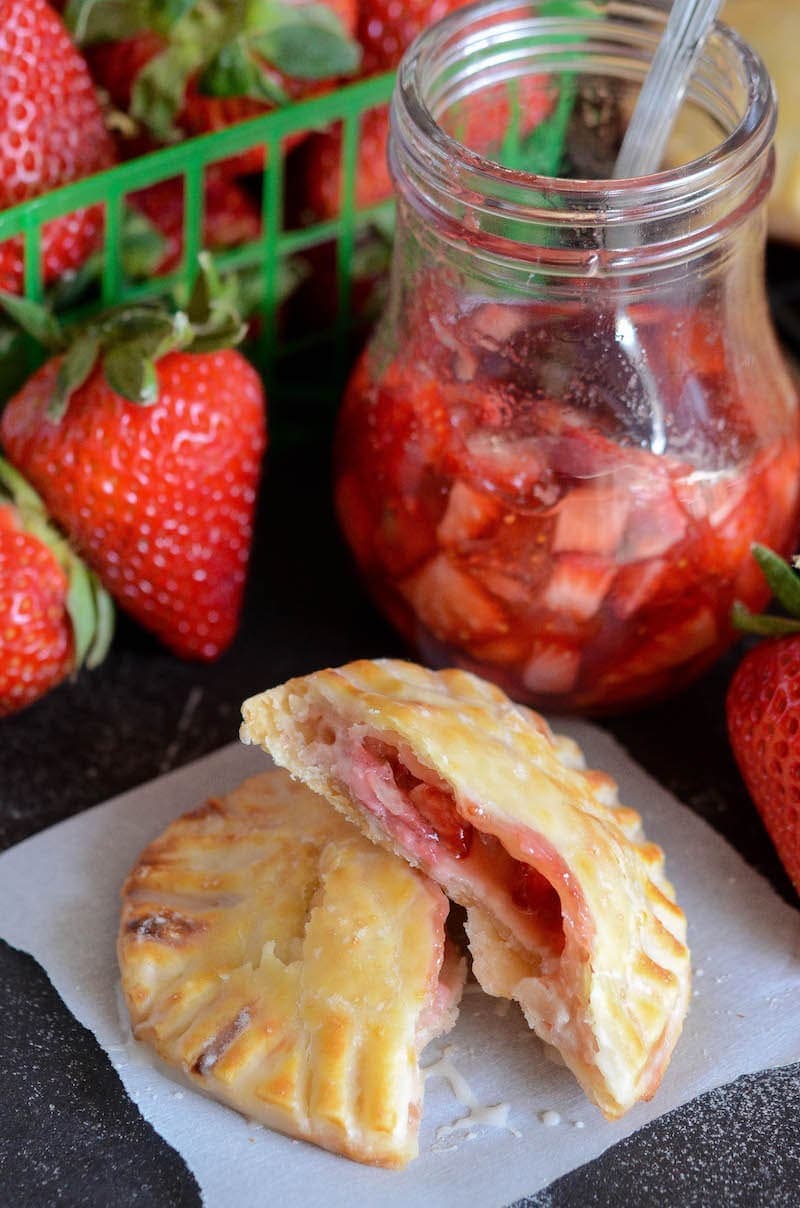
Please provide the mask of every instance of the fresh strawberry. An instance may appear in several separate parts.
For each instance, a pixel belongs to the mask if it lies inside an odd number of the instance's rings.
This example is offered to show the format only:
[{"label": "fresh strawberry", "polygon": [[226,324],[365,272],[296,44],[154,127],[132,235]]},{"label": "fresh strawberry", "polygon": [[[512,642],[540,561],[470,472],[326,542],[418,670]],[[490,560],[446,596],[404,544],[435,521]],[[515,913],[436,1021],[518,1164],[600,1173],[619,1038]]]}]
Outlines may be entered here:
[{"label": "fresh strawberry", "polygon": [[[300,152],[303,196],[305,217],[318,221],[331,219],[339,214],[341,202],[341,163],[342,133],[339,125],[310,136]],[[362,120],[356,164],[355,203],[358,208],[367,208],[391,197],[393,190],[387,159],[387,149],[389,121],[387,108],[381,107],[367,111]]]},{"label": "fresh strawberry", "polygon": [[11,466],[0,458],[0,718],[25,707],[49,692],[84,662],[93,667],[102,661],[113,632],[113,607],[94,576],[90,573],[48,521],[41,499]]},{"label": "fresh strawberry", "polygon": [[265,438],[264,396],[258,375],[239,353],[226,346],[241,337],[242,325],[216,280],[211,290],[203,276],[187,311],[173,316],[153,304],[122,308],[88,324],[69,348],[46,363],[7,404],[0,429],[9,457],[38,488],[50,511],[120,605],[181,656],[215,659],[235,636],[250,547],[255,499]]},{"label": "fresh strawberry", "polygon": [[[184,136],[212,132],[266,112],[281,104],[330,91],[340,76],[350,75],[357,69],[362,52],[352,37],[356,23],[356,0],[260,0],[244,5],[232,5],[219,0],[208,0],[202,5],[165,6],[154,0],[144,0],[121,15],[118,0],[74,0],[70,6],[71,25],[80,43],[86,45],[96,80],[117,104],[157,142],[172,142]],[[256,147],[226,162],[231,175],[263,169],[263,150]],[[286,148],[303,139],[300,134],[286,139]]]},{"label": "fresh strawberry", "polygon": [[[0,209],[7,208],[112,165],[114,155],[85,61],[74,47],[59,16],[42,0],[0,0]],[[45,226],[42,237],[42,259],[45,284],[51,282],[82,263],[100,242],[103,207],[93,207],[54,220]],[[0,244],[0,290],[20,293],[23,276],[23,242],[21,237]]]},{"label": "fresh strawberry", "polygon": [[120,110],[127,112],[131,107],[134,84],[140,73],[155,56],[165,49],[165,39],[153,31],[146,30],[127,38],[87,45],[85,49],[86,57],[94,79],[107,95],[113,106]]},{"label": "fresh strawberry", "polygon": [[[203,215],[203,245],[210,250],[230,248],[258,239],[261,229],[261,219],[259,207],[246,191],[225,175],[217,173],[211,176],[205,191]],[[156,274],[166,274],[178,266],[183,254],[184,212],[183,186],[181,180],[168,180],[129,195],[129,204],[148,219],[165,240],[164,254],[154,270]]]},{"label": "fresh strawberry", "polygon": [[747,653],[732,679],[726,701],[728,732],[736,760],[749,791],[794,886],[800,894],[800,618],[800,579],[781,558],[762,546],[754,545],[751,550],[776,597],[791,615],[786,618],[778,616],[755,616],[741,604],[734,608],[734,621],[742,630],[769,638]]},{"label": "fresh strawberry", "polygon": [[[360,0],[356,36],[363,50],[360,75],[365,77],[395,68],[412,41],[424,28],[465,4],[469,0],[435,0],[432,4],[415,0]],[[309,137],[303,149],[300,172],[303,191],[303,208],[308,218],[318,222],[338,216],[341,203],[341,165],[342,133],[339,125]],[[388,106],[381,106],[367,112],[362,120],[356,168],[355,202],[360,209],[375,205],[391,197],[393,190],[387,159],[389,124]]]},{"label": "fresh strawberry", "polygon": [[356,36],[363,49],[361,73],[366,76],[389,70],[398,65],[405,51],[422,30],[459,8],[463,7],[469,0],[385,0],[360,0]]},{"label": "fresh strawberry", "polygon": [[[369,76],[396,67],[408,46],[425,27],[465,4],[468,0],[434,0],[433,4],[416,0],[363,0],[359,6],[356,36],[363,50],[360,75]],[[304,208],[312,219],[319,221],[330,219],[338,215],[341,203],[341,162],[342,134],[340,126],[311,136],[303,150],[301,173],[304,184]],[[393,190],[387,159],[389,124],[388,106],[381,106],[368,112],[362,119],[356,169],[355,201],[358,208],[365,208],[390,198]]]}]

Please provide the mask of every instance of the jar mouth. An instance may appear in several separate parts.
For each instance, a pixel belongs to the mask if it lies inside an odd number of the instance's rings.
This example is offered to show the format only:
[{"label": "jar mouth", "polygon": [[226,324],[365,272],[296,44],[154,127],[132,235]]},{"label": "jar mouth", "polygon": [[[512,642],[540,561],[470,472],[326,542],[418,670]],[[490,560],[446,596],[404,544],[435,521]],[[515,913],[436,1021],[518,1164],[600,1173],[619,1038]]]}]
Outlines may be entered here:
[{"label": "jar mouth", "polygon": [[727,26],[717,23],[700,57],[687,97],[723,134],[717,143],[685,162],[636,178],[545,175],[508,165],[460,140],[444,127],[442,116],[452,104],[475,102],[475,113],[488,80],[495,89],[525,79],[577,75],[620,81],[637,90],[644,79],[667,20],[669,4],[659,0],[568,0],[577,16],[553,15],[566,7],[563,1],[486,0],[457,10],[418,37],[401,64],[392,105],[391,164],[400,193],[415,205],[516,244],[553,246],[553,228],[591,228],[595,234],[586,243],[619,250],[624,246],[660,247],[741,218],[764,200],[771,182],[771,148],[776,122],[776,103],[771,81],[761,57]]}]

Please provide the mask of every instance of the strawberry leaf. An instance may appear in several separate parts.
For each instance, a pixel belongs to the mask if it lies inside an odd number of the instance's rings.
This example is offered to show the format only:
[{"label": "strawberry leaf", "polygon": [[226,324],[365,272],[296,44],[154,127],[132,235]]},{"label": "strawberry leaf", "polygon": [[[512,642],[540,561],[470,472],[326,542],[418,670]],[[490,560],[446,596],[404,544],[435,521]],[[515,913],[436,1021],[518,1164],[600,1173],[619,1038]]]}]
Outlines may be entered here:
[{"label": "strawberry leaf", "polygon": [[98,42],[119,41],[136,35],[147,29],[168,36],[175,26],[197,6],[199,0],[69,0],[64,11],[64,20],[75,42],[82,46]]},{"label": "strawberry leaf", "polygon": [[64,11],[64,21],[75,42],[82,46],[97,42],[121,40],[139,33],[145,26],[145,15],[144,6],[136,0],[69,0]]},{"label": "strawberry leaf", "polygon": [[114,606],[94,574],[90,571],[49,519],[42,499],[17,470],[4,459],[0,457],[0,498],[7,496],[15,506],[22,527],[45,545],[52,552],[67,575],[68,587],[65,605],[73,631],[74,669],[78,669],[85,660],[90,667],[97,666],[108,651],[114,628]]},{"label": "strawberry leaf", "polygon": [[204,252],[199,257],[200,266],[186,312],[179,308],[175,299],[169,306],[163,298],[123,304],[82,324],[75,324],[64,337],[52,316],[46,311],[14,296],[0,294],[0,306],[10,298],[9,310],[19,314],[21,301],[25,312],[30,308],[34,327],[38,324],[42,331],[51,324],[59,339],[59,351],[63,351],[48,415],[56,423],[62,418],[72,395],[84,385],[99,358],[102,362],[105,378],[113,390],[129,401],[146,406],[156,403],[158,396],[157,361],[172,351],[208,352],[237,345],[247,332],[240,316],[238,282],[234,274],[221,279],[211,256]]},{"label": "strawberry leaf", "polygon": [[186,310],[187,316],[191,324],[196,325],[205,324],[209,320],[211,312],[211,294],[219,278],[212,258],[206,254],[200,253],[200,260],[201,271],[196,275]]},{"label": "strawberry leaf", "polygon": [[800,617],[800,578],[784,560],[767,547],[756,543],[750,548],[776,599],[793,617]]},{"label": "strawberry leaf", "polygon": [[279,5],[280,19],[269,27],[250,34],[249,45],[273,66],[288,76],[300,79],[316,80],[352,74],[357,71],[361,60],[361,48],[346,32],[341,22],[331,10],[322,4],[309,4],[301,6]]},{"label": "strawberry leaf", "polygon": [[178,46],[170,46],[153,57],[137,75],[132,88],[130,112],[133,117],[147,128],[155,138],[166,143],[175,141],[181,136],[174,120],[184,105],[189,79],[200,64],[193,55]]},{"label": "strawberry leaf", "polygon": [[66,352],[60,364],[56,380],[55,393],[48,410],[48,418],[58,423],[66,411],[73,393],[82,386],[89,376],[97,360],[99,349],[99,341],[96,334],[89,330],[79,336]]},{"label": "strawberry leaf", "polygon": [[239,343],[246,335],[246,328],[241,319],[239,304],[239,292],[236,276],[231,276],[222,281],[210,253],[202,252],[199,257],[200,267],[187,308],[187,317],[191,330],[190,349],[195,352],[213,351]]},{"label": "strawberry leaf", "polygon": [[224,282],[220,276],[213,258],[207,251],[202,251],[198,257],[200,271],[196,276],[187,308],[187,315],[191,323],[199,326],[206,325],[210,322],[215,311],[219,311],[223,308],[229,312],[235,309],[235,298],[236,292],[235,279],[231,278]]},{"label": "strawberry leaf", "polygon": [[157,349],[169,341],[173,331],[174,319],[159,300],[155,299],[148,302],[141,302],[130,305],[124,305],[101,317],[96,326],[104,347],[136,341],[146,341],[150,349]]},{"label": "strawberry leaf", "polygon": [[775,616],[753,614],[741,601],[736,601],[733,606],[731,616],[734,626],[742,632],[767,637],[777,637],[800,633],[800,620]]},{"label": "strawberry leaf", "polygon": [[164,33],[170,32],[172,28],[198,6],[198,0],[149,0],[147,7],[150,27]]},{"label": "strawberry leaf", "polygon": [[47,308],[26,298],[0,291],[0,308],[20,327],[38,342],[52,351],[60,351],[65,343],[63,331],[57,319]]},{"label": "strawberry leaf", "polygon": [[126,277],[133,279],[148,278],[154,275],[164,256],[167,240],[153,223],[142,214],[130,208],[126,208],[123,218],[121,246],[123,271]]},{"label": "strawberry leaf", "polygon": [[112,599],[103,587],[95,573],[90,572],[91,583],[93,591],[96,623],[93,637],[90,645],[86,653],[86,666],[90,671],[104,661],[112,642],[115,625],[115,613]]},{"label": "strawberry leaf", "polygon": [[66,599],[66,607],[73,628],[74,660],[76,669],[82,665],[91,646],[96,625],[96,611],[95,598],[90,573],[84,563],[79,558],[73,558],[69,566],[69,586]]},{"label": "strawberry leaf", "polygon": [[108,385],[117,393],[129,401],[144,406],[151,406],[158,400],[158,382],[155,364],[145,353],[146,342],[131,341],[109,348],[103,359],[103,371]]},{"label": "strawberry leaf", "polygon": [[45,515],[45,511],[43,501],[35,490],[19,472],[4,458],[0,457],[0,495],[4,495],[23,513],[29,512]]},{"label": "strawberry leaf", "polygon": [[192,353],[202,353],[218,351],[239,344],[246,335],[246,326],[236,316],[230,315],[221,320],[217,320],[205,332],[201,329],[196,332],[192,340],[191,347]]},{"label": "strawberry leaf", "polygon": [[207,95],[222,97],[246,97],[275,105],[286,105],[290,99],[287,93],[257,60],[242,37],[237,37],[222,47],[208,65],[199,80],[199,89]]}]

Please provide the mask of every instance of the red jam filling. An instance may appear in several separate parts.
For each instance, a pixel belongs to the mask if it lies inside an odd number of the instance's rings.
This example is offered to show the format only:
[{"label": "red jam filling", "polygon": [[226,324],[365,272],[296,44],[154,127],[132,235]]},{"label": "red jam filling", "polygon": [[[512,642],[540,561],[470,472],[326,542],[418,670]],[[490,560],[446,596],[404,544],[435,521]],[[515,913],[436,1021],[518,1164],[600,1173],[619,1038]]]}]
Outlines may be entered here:
[{"label": "red jam filling", "polygon": [[[445,851],[452,860],[468,862],[473,876],[503,887],[514,909],[535,923],[538,939],[558,954],[564,947],[561,901],[557,892],[544,875],[531,866],[511,856],[496,837],[476,831],[458,812],[452,791],[441,784],[431,783],[413,772],[391,745],[375,738],[367,737],[363,740],[366,774],[359,784],[367,788],[359,793],[364,804],[378,814],[390,832],[397,830],[407,847],[422,858],[423,866],[436,858],[429,846]],[[435,773],[429,772],[430,781],[437,779]],[[369,775],[377,769],[379,776]]]},{"label": "red jam filling", "polygon": [[561,927],[562,915],[561,903],[558,894],[544,876],[531,866],[515,860],[511,878],[511,898],[516,908],[528,914],[537,915],[543,925],[553,929]]},{"label": "red jam filling", "polygon": [[390,771],[396,786],[407,799],[416,815],[419,832],[424,838],[444,847],[453,858],[459,860],[469,855],[473,839],[473,827],[459,816],[452,795],[449,791],[427,783],[413,774],[401,760],[397,752],[387,744],[366,737],[363,744],[370,755],[381,760]]}]

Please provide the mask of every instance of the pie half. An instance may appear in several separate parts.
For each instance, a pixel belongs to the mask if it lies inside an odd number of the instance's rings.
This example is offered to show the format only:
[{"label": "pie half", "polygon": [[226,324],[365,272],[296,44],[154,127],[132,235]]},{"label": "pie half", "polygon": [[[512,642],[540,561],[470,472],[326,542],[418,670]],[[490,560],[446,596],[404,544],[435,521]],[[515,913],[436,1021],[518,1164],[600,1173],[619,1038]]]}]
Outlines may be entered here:
[{"label": "pie half", "polygon": [[416,1154],[423,1086],[417,1058],[425,1044],[454,1024],[464,976],[463,960],[446,950],[444,924],[450,906],[441,890],[405,863],[370,844],[315,794],[276,769],[248,780],[231,793],[179,818],[144,851],[125,882],[118,946],[123,988],[136,1036],[200,1089],[265,1125],[366,1163],[400,1167]]},{"label": "pie half", "polygon": [[328,799],[373,842],[398,853],[442,885],[451,898],[466,907],[476,976],[488,993],[518,999],[532,1028],[559,1051],[590,1097],[612,1119],[655,1092],[679,1034],[687,1008],[690,980],[685,918],[664,874],[662,851],[644,838],[638,813],[618,804],[616,784],[605,773],[587,771],[575,743],[553,735],[542,718],[510,701],[499,689],[464,671],[433,672],[403,661],[363,661],[292,680],[244,703],[242,740],[261,744],[291,774]]}]

